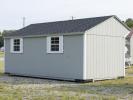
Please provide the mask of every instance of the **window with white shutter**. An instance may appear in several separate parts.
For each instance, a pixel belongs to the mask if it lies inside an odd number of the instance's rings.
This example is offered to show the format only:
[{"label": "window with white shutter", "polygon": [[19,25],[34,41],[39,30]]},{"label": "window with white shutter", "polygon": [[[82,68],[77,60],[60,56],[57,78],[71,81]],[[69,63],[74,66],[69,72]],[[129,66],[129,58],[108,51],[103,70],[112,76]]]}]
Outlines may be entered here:
[{"label": "window with white shutter", "polygon": [[23,53],[23,39],[21,38],[15,38],[11,39],[10,43],[11,41],[10,49],[11,53]]},{"label": "window with white shutter", "polygon": [[50,36],[48,37],[47,38],[47,53],[63,53],[63,36]]}]

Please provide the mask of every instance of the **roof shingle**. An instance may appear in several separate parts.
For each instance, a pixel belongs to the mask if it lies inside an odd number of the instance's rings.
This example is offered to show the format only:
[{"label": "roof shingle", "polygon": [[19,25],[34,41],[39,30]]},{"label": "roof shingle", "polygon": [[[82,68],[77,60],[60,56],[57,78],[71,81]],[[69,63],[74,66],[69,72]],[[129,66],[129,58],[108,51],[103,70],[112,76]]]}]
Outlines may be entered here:
[{"label": "roof shingle", "polygon": [[32,24],[26,27],[21,29],[9,34],[5,34],[5,38],[7,36],[22,36],[37,35],[43,35],[47,34],[60,33],[65,33],[80,32],[84,32],[89,29],[106,20],[111,17],[113,16],[102,16],[104,17],[100,17],[88,18],[82,19],[70,20],[64,21],[50,22],[46,23]]}]

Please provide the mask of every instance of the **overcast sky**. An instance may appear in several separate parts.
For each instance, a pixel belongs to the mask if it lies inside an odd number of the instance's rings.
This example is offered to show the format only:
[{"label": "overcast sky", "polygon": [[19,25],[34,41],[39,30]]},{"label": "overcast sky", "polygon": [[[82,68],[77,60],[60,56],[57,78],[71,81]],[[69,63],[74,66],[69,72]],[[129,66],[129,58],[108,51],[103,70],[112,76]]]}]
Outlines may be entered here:
[{"label": "overcast sky", "polygon": [[120,19],[124,20],[127,18],[133,18],[133,0],[0,0],[0,31],[5,30],[19,29],[22,28],[22,18],[25,17],[26,17],[26,25],[28,25],[34,23],[39,23],[53,21],[63,20],[67,20],[71,19],[71,16],[73,16],[77,19],[82,18],[94,17],[98,16],[113,15],[117,15]]}]

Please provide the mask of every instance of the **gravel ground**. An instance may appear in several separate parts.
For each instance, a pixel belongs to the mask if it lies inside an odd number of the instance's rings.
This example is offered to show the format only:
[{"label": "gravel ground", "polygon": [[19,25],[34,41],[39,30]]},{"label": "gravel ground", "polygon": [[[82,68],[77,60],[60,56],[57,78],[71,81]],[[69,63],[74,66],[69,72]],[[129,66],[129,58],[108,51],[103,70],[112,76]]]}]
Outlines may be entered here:
[{"label": "gravel ground", "polygon": [[[62,88],[69,87],[78,87],[80,84],[74,82],[60,81],[44,79],[30,78],[24,77],[10,76],[6,75],[2,75],[1,77],[0,75],[0,83],[8,84],[9,88],[10,89],[15,90],[20,89],[24,96],[24,97],[29,98],[36,97],[47,96],[52,95],[58,97],[62,97],[63,95],[76,96],[83,97],[88,98],[87,100],[91,97],[96,97],[98,96],[94,94],[84,93],[80,93],[77,91],[65,91],[59,88],[64,87]],[[2,95],[6,95],[7,94],[2,94]],[[25,99],[28,100],[30,99]],[[66,100],[65,98],[64,100]],[[78,100],[77,98],[76,100]],[[1,95],[1,92],[0,94]]]},{"label": "gravel ground", "polygon": [[[23,93],[25,95],[32,96],[30,97],[36,96],[53,95],[53,94],[59,97],[63,94],[63,95],[66,94],[71,96],[79,95],[88,98],[93,97],[97,97],[100,95],[95,92],[97,92],[103,95],[101,96],[107,96],[109,95],[118,97],[124,99],[122,100],[126,100],[123,98],[133,97],[133,95],[132,94],[128,95],[125,94],[127,93],[124,93],[124,88],[114,87],[101,87],[91,86],[83,84],[76,83],[74,82],[60,81],[44,79],[31,78],[23,77],[11,76],[5,75],[1,75],[0,78],[0,83],[5,83],[11,87],[11,89],[20,89]],[[90,91],[94,91],[91,94]],[[90,92],[83,92],[85,91],[89,91]],[[126,95],[122,96],[120,96],[124,94],[123,93]],[[51,92],[48,92],[49,91]]]},{"label": "gravel ground", "polygon": [[30,86],[35,85],[40,85],[41,86],[42,85],[47,86],[48,85],[52,87],[68,86],[79,85],[77,83],[64,81],[51,80],[45,79],[33,78],[25,77],[11,76],[7,75],[3,75],[1,76],[0,77],[0,82],[2,83],[6,83],[14,85],[32,85]]}]

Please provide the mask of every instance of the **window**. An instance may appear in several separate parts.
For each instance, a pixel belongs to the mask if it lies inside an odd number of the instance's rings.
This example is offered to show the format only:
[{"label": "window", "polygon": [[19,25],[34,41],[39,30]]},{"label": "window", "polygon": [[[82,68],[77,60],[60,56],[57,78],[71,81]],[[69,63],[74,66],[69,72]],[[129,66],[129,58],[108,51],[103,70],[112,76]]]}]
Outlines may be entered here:
[{"label": "window", "polygon": [[23,39],[21,38],[17,38],[15,39],[11,39],[11,45],[10,50],[11,48],[11,53],[22,53],[23,51]]},{"label": "window", "polygon": [[47,37],[47,53],[63,53],[63,36],[50,36],[52,37]]},{"label": "window", "polygon": [[59,37],[51,37],[51,51],[59,51]]}]

